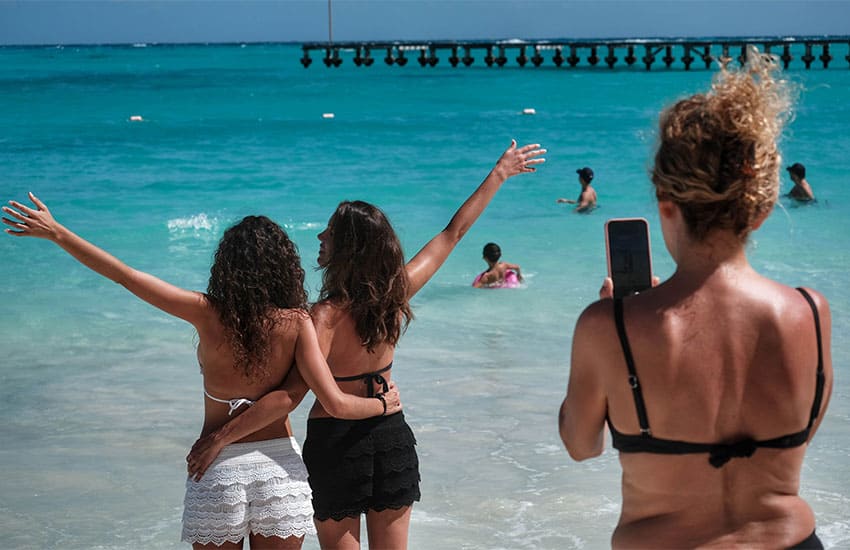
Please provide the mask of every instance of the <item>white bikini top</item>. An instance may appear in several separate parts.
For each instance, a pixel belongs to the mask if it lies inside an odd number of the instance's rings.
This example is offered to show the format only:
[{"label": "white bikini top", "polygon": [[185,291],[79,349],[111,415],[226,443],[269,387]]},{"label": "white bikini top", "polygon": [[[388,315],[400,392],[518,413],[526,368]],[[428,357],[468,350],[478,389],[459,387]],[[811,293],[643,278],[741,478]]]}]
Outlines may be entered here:
[{"label": "white bikini top", "polygon": [[208,398],[216,402],[228,404],[230,408],[228,415],[229,416],[243,405],[251,406],[256,402],[246,398],[222,399],[215,397],[208,393],[206,389],[204,389],[204,395]]},{"label": "white bikini top", "polygon": [[[232,413],[244,405],[251,406],[256,402],[246,398],[222,399],[212,396],[204,387],[204,395],[211,400],[221,403],[229,405],[230,409],[227,416],[232,416]],[[202,374],[203,374],[204,368],[200,358],[198,358],[198,363]]]}]

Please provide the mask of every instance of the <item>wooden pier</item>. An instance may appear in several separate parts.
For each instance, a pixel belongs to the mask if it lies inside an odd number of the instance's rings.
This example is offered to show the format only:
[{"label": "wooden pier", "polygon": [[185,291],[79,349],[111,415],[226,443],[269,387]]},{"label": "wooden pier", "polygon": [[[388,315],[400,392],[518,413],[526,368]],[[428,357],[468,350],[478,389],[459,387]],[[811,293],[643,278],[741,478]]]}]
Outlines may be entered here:
[{"label": "wooden pier", "polygon": [[850,65],[850,36],[806,37],[696,40],[684,39],[561,40],[455,41],[415,41],[311,42],[302,45],[303,55],[300,60],[305,69],[313,63],[312,53],[317,54],[326,67],[339,67],[345,58],[350,58],[354,65],[369,67],[378,59],[388,65],[404,66],[413,58],[421,67],[435,67],[444,58],[453,68],[462,65],[468,67],[479,61],[489,67],[502,67],[514,62],[520,67],[530,66],[539,67],[548,61],[557,67],[576,68],[606,67],[613,70],[619,64],[629,67],[642,65],[649,71],[656,65],[669,69],[710,68],[716,61],[727,62],[735,58],[740,64],[744,63],[748,46],[753,45],[761,51],[775,54],[786,69],[803,63],[806,69],[819,66],[818,61],[825,70],[833,60],[841,61],[841,56]]}]

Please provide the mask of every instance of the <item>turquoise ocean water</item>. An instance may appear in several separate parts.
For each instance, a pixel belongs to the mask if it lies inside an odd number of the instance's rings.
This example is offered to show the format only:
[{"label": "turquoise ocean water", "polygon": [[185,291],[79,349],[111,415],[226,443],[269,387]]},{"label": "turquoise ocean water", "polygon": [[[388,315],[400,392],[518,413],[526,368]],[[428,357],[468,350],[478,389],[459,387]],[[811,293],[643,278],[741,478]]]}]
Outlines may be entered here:
[{"label": "turquoise ocean water", "polygon": [[[381,205],[393,221],[410,255],[445,225],[455,209],[478,184],[511,140],[542,143],[550,151],[540,172],[509,180],[433,281],[414,300],[415,321],[399,346],[394,373],[420,446],[423,501],[414,507],[410,548],[606,548],[619,512],[619,466],[615,452],[578,465],[569,459],[557,434],[557,412],[566,388],[572,328],[582,308],[594,299],[605,270],[603,223],[609,217],[644,216],[651,222],[654,269],[663,279],[674,269],[662,242],[647,174],[658,110],[673,99],[707,87],[710,71],[620,69],[506,68],[420,66],[355,68],[349,60],[333,71],[317,62],[307,71],[299,65],[300,49],[292,45],[201,46],[0,48],[0,200],[23,199],[30,189],[42,198],[61,222],[133,265],[188,288],[205,289],[213,248],[225,227],[247,214],[264,213],[283,223],[300,248],[313,298],[317,294],[316,237],[340,199],[364,199]],[[185,455],[201,427],[202,396],[192,328],[157,311],[78,265],[51,243],[0,236],[0,472],[0,536],[3,546],[26,548],[179,548]],[[850,117],[850,70],[837,68],[787,71],[802,87],[795,117],[782,143],[785,163],[804,162],[819,202],[798,208],[784,200],[749,244],[750,258],[758,270],[784,283],[819,288],[832,303],[835,388],[827,417],[807,454],[801,490],[816,512],[820,537],[831,547],[850,547],[850,386],[848,378],[850,307],[850,188],[847,184]],[[475,291],[468,286],[483,266],[480,249],[488,240],[500,243],[506,260],[521,264],[529,282],[517,291]],[[589,215],[575,215],[554,199],[577,196],[576,168],[593,166],[601,207]],[[305,435],[305,406],[292,419],[299,441]],[[783,170],[783,191],[792,186]]]}]

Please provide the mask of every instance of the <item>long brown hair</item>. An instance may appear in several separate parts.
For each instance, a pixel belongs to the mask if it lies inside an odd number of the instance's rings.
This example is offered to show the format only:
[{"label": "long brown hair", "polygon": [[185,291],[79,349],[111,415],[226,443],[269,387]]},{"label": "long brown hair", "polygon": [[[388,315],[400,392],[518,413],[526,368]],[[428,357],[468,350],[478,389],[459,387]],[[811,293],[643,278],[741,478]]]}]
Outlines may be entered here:
[{"label": "long brown hair", "polygon": [[250,378],[255,378],[265,370],[270,346],[270,331],[278,323],[275,308],[307,308],[307,295],[304,289],[304,273],[296,246],[280,226],[265,216],[248,216],[226,230],[217,248],[207,290],[207,297],[218,313],[236,360],[236,366]]},{"label": "long brown hair", "polygon": [[343,201],[338,207],[329,222],[331,248],[329,257],[323,273],[320,300],[329,300],[348,310],[353,319],[362,344],[371,353],[378,344],[395,345],[413,317],[408,301],[409,282],[407,276],[403,252],[399,239],[384,213],[377,207],[362,201]]}]

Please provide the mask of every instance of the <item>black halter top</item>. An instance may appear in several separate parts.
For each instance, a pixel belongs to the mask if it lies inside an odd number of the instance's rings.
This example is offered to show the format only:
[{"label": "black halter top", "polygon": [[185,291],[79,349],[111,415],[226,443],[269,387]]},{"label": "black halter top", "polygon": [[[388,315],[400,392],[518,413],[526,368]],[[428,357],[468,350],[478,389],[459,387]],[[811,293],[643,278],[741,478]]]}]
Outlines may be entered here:
[{"label": "black halter top", "polygon": [[341,377],[334,376],[334,380],[339,381],[351,381],[362,380],[367,387],[367,397],[375,397],[374,385],[377,384],[381,385],[383,394],[389,390],[388,383],[382,374],[388,371],[392,368],[392,361],[390,364],[380,370],[351,376]]}]

